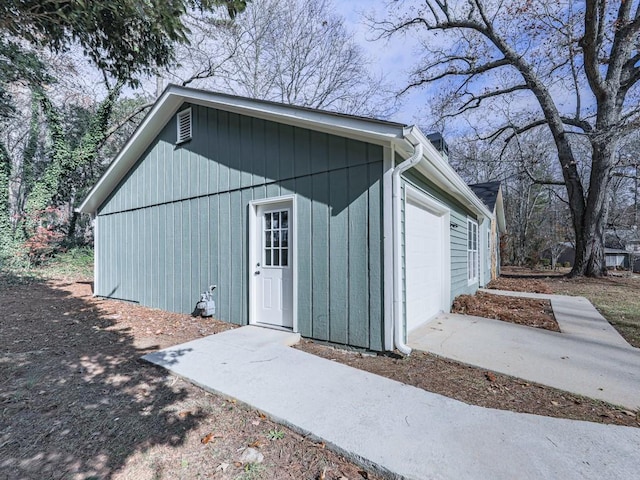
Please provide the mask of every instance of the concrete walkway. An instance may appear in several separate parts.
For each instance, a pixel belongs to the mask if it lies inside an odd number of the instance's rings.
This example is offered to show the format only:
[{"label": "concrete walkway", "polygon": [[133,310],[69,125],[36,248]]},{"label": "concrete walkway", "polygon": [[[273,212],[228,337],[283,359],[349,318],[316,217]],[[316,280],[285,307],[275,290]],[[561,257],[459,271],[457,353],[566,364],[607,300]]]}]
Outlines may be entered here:
[{"label": "concrete walkway", "polygon": [[485,290],[492,294],[549,299],[562,333],[532,328],[485,318],[453,314],[444,314],[409,333],[409,344],[412,348],[429,352],[466,363],[608,402],[635,410],[640,407],[640,349],[631,347],[585,298],[564,296]]},{"label": "concrete walkway", "polygon": [[143,357],[211,391],[236,399],[264,412],[279,422],[325,442],[334,449],[392,478],[427,479],[634,479],[640,469],[640,429],[583,422],[502,411],[473,406],[287,347],[298,340],[298,335],[251,326],[228,331],[150,354]]}]

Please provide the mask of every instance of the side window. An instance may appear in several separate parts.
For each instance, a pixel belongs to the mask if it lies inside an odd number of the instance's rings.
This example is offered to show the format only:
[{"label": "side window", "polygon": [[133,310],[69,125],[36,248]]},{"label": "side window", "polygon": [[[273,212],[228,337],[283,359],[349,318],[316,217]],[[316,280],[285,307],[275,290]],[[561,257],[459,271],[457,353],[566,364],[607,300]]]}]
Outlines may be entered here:
[{"label": "side window", "polygon": [[468,251],[467,249],[468,283],[470,284],[478,281],[479,268],[478,235],[478,225],[475,221],[468,219],[467,229]]}]

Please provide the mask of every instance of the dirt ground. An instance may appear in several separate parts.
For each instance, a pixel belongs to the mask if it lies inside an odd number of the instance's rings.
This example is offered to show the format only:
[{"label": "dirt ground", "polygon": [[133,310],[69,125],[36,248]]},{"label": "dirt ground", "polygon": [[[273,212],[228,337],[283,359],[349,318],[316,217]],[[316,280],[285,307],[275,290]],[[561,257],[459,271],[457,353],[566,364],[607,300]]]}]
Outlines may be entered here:
[{"label": "dirt ground", "polygon": [[[84,480],[121,479],[348,479],[379,478],[314,442],[273,422],[259,412],[205,391],[139,359],[149,351],[232,328],[222,322],[169,313],[116,301],[99,300],[91,297],[91,282],[59,281],[30,281],[0,276],[0,379],[0,480],[47,479]],[[241,461],[241,455],[248,446],[264,455],[264,462]]]},{"label": "dirt ground", "polygon": [[[92,298],[90,281],[26,279],[0,275],[0,379],[0,480],[29,479],[222,479],[374,479],[379,478],[320,445],[276,424],[257,411],[205,391],[140,360],[145,353],[234,327],[218,321],[164,312],[127,303]],[[407,358],[349,352],[306,341],[298,348],[472,404],[514,411],[639,427],[637,413],[525,381],[418,352]],[[264,462],[241,461],[242,453],[252,447],[264,456]]]}]

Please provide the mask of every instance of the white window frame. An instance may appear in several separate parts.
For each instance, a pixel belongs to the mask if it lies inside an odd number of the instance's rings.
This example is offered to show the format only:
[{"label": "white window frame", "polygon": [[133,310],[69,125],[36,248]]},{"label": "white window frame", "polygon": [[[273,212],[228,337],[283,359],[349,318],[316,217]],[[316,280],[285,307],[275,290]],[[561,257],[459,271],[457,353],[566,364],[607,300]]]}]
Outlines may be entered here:
[{"label": "white window frame", "polygon": [[[291,230],[291,226],[289,222],[291,221],[291,208],[287,207],[282,207],[271,210],[267,210],[263,212],[261,220],[261,233],[264,234],[266,230],[265,217],[266,214],[272,214],[276,212],[287,212],[287,225],[286,229],[287,233],[287,247],[282,247],[282,237],[279,238],[279,246],[277,247],[270,245],[269,247],[263,246],[261,253],[262,257],[262,268],[290,268],[292,252],[291,245],[289,238],[289,234]],[[287,249],[287,265],[282,265],[282,250]],[[274,260],[273,253],[276,249],[279,251],[278,264],[274,266]],[[269,263],[267,263],[266,252],[268,248],[271,252],[272,258],[271,256]],[[282,228],[280,224],[279,228],[273,229],[273,227],[269,229],[272,232],[276,230],[281,234],[282,232]]]},{"label": "white window frame", "polygon": [[478,223],[474,220],[470,218],[467,218],[467,272],[468,286],[479,282],[479,236]]},{"label": "white window frame", "polygon": [[[192,139],[193,129],[192,109],[189,107],[177,113],[176,117],[177,137],[176,144],[180,144],[188,141]],[[188,135],[182,136],[182,132],[181,125],[184,117],[188,117],[188,124],[189,128]]]}]

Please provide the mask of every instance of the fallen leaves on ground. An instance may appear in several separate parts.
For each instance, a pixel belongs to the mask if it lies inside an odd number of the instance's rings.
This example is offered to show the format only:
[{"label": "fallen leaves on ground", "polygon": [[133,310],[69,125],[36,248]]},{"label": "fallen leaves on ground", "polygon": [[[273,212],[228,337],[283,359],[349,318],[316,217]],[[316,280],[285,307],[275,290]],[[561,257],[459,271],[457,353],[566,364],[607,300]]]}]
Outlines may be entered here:
[{"label": "fallen leaves on ground", "polygon": [[542,280],[526,278],[518,278],[500,277],[488,283],[487,288],[491,289],[524,292],[547,294],[552,294],[553,292],[549,285]]},{"label": "fallen leaves on ground", "polygon": [[[130,303],[93,297],[90,281],[7,279],[0,274],[0,341],[4,349],[0,359],[0,406],[0,455],[3,473],[9,471],[9,478],[108,478],[113,480],[152,478],[164,480],[179,478],[213,478],[227,480],[246,477],[243,463],[236,464],[238,449],[264,436],[264,431],[285,429],[265,415],[237,401],[212,394],[140,359],[145,353],[230,329],[233,325],[212,319],[162,311]],[[292,431],[286,430],[286,435],[277,442],[264,442],[260,449],[265,459],[258,477],[285,480],[312,479],[326,465],[328,479],[335,480],[338,471],[353,480],[362,468],[329,450],[319,449],[316,443]]]},{"label": "fallen leaves on ground", "polygon": [[500,320],[526,326],[560,332],[558,325],[552,313],[551,303],[547,300],[534,299],[491,294],[479,292],[474,295],[461,295],[456,298],[452,306],[452,313],[471,315]]},{"label": "fallen leaves on ground", "polygon": [[201,438],[201,443],[205,445],[209,443],[215,439],[217,437],[212,433],[210,433]]}]

